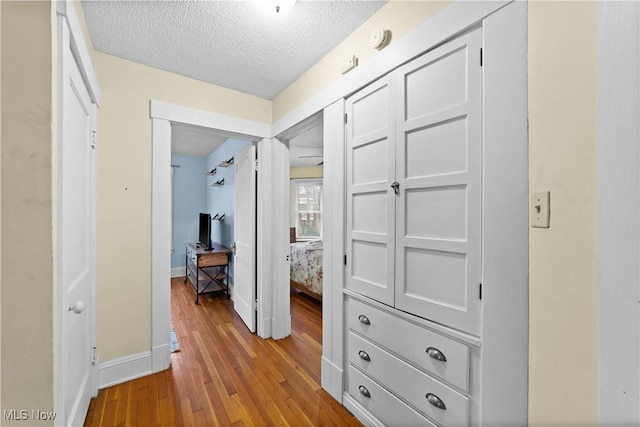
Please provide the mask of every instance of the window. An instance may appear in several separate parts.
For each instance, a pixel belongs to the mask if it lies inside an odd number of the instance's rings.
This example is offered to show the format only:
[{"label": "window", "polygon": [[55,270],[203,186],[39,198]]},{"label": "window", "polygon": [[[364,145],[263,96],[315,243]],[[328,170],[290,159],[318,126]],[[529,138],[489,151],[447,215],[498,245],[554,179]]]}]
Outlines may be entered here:
[{"label": "window", "polygon": [[294,179],[292,182],[292,202],[293,206],[292,213],[295,226],[297,239],[301,240],[316,239],[322,238],[322,224],[321,220],[322,210],[322,179]]}]

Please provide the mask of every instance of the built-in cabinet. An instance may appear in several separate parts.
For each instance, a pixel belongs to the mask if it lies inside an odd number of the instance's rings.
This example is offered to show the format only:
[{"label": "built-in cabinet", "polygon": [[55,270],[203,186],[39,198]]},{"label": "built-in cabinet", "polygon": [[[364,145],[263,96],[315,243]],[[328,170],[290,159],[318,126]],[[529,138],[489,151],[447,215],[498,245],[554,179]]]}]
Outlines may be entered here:
[{"label": "built-in cabinet", "polygon": [[456,426],[470,424],[479,412],[482,315],[482,164],[482,32],[478,28],[449,41],[386,75],[346,100],[346,183],[347,209],[345,305],[345,392],[348,399],[369,417],[385,424]]}]

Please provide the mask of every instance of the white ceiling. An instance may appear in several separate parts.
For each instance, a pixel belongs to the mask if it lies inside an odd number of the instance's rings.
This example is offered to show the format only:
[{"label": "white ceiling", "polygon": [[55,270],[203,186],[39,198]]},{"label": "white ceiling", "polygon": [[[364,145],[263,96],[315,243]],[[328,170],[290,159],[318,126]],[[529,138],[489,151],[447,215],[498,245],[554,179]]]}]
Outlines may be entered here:
[{"label": "white ceiling", "polygon": [[386,0],[313,0],[299,0],[285,15],[265,11],[261,6],[267,0],[243,1],[189,1],[83,0],[82,4],[94,48],[98,51],[150,66],[271,100],[343,40],[385,4]]},{"label": "white ceiling", "polygon": [[[195,1],[83,0],[82,4],[94,49],[115,56],[210,83],[271,100],[350,34],[381,7],[388,0],[298,0],[287,14],[275,14],[272,6],[266,11],[263,6],[271,0],[215,0]],[[215,130],[172,123],[172,152],[201,156],[208,156],[230,136]],[[314,166],[322,161],[322,125],[317,125],[290,140],[291,167]]]},{"label": "white ceiling", "polygon": [[[380,8],[388,0],[298,0],[287,14],[273,14],[273,6],[265,11],[264,4],[274,0],[206,0],[195,1],[83,0],[82,4],[94,48],[98,51],[146,65],[271,100],[350,34]],[[172,128],[172,152],[202,156],[208,156],[230,136],[211,129],[173,123]],[[314,166],[322,161],[322,125],[317,125],[290,140],[291,167]]]}]

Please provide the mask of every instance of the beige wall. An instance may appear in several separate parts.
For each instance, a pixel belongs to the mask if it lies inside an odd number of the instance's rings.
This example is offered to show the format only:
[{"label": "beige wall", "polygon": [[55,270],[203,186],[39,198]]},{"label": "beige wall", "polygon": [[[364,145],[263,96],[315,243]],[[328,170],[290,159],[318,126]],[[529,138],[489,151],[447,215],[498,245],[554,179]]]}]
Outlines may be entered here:
[{"label": "beige wall", "polygon": [[[596,4],[591,2],[537,2],[529,4],[529,60],[530,190],[551,190],[551,229],[532,229],[530,235],[530,357],[529,412],[531,424],[597,424],[597,255],[596,128]],[[150,349],[151,127],[148,99],[156,99],[267,123],[281,117],[339,77],[338,66],[348,54],[356,53],[362,65],[374,51],[367,47],[370,30],[379,25],[392,30],[395,40],[441,8],[440,4],[424,2],[390,2],[360,29],[271,103],[214,86],[92,52],[103,93],[100,123],[98,194],[98,337],[102,361]],[[52,4],[48,2],[0,2],[2,144],[0,148],[1,221],[1,333],[2,410],[27,408],[54,409],[54,301],[52,155],[54,127],[52,72]]]},{"label": "beige wall", "polygon": [[596,145],[596,22],[597,4],[593,2],[529,2],[529,174],[531,191],[551,190],[551,229],[530,229],[530,320],[529,401],[530,421],[531,425],[554,424],[598,424],[597,337],[597,198]]},{"label": "beige wall", "polygon": [[262,99],[121,59],[94,51],[80,3],[74,2],[85,38],[97,73],[102,95],[99,117],[97,259],[97,314],[98,322],[97,339],[99,357],[102,362],[149,350],[151,346],[151,121],[149,114],[150,100],[159,100],[197,109],[267,123],[271,121],[271,102]]},{"label": "beige wall", "polygon": [[392,34],[391,44],[446,6],[449,1],[419,1],[391,0],[381,8],[355,31],[311,68],[299,79],[291,85],[275,98],[273,102],[273,122],[281,118],[287,113],[341,77],[340,65],[354,54],[358,57],[359,67],[378,52],[369,45],[370,37],[374,30],[381,28],[390,30]]},{"label": "beige wall", "polygon": [[108,360],[149,350],[151,345],[151,141],[151,121],[149,117],[149,99],[161,100],[185,106],[266,123],[270,122],[271,102],[96,52],[94,61],[102,91],[102,101],[100,109],[100,125],[98,175],[98,347],[101,360]]},{"label": "beige wall", "polygon": [[54,304],[55,296],[53,246],[53,193],[52,143],[55,133],[53,104],[54,90],[52,68],[54,54],[52,33],[55,14],[51,2],[4,2],[0,3],[2,97],[1,102],[1,219],[1,333],[2,339],[0,375],[2,379],[1,389],[0,416],[2,425],[52,425],[52,422],[20,421],[4,421],[4,410],[36,410],[55,411],[54,374]]},{"label": "beige wall", "polygon": [[290,179],[313,178],[319,178],[323,177],[323,166],[315,166],[313,167],[296,167],[290,169]]}]

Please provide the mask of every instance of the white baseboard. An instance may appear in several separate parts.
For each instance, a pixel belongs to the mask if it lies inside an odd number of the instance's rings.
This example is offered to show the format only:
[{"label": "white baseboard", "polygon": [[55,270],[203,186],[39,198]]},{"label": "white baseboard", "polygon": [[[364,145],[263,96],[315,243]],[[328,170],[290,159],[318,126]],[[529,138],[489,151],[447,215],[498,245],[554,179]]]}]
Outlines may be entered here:
[{"label": "white baseboard", "polygon": [[337,366],[323,356],[321,357],[321,386],[335,399],[340,403],[342,403],[343,389],[343,371]]},{"label": "white baseboard", "polygon": [[185,267],[183,266],[181,267],[179,267],[171,268],[171,278],[180,277],[185,276]]},{"label": "white baseboard", "polygon": [[152,374],[152,354],[150,350],[143,352],[111,360],[100,364],[99,369],[99,388],[101,389]]},{"label": "white baseboard", "polygon": [[345,392],[343,396],[343,405],[361,422],[366,426],[375,427],[384,427],[383,423],[360,405],[355,399]]},{"label": "white baseboard", "polygon": [[167,343],[152,348],[152,369],[153,373],[159,372],[165,370],[170,366],[171,362],[171,343]]}]

